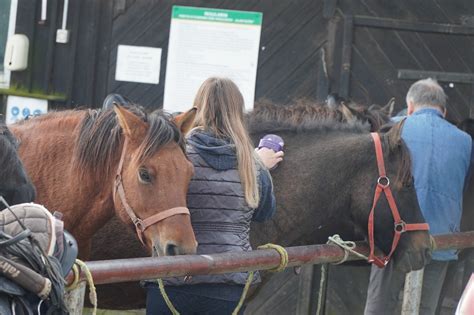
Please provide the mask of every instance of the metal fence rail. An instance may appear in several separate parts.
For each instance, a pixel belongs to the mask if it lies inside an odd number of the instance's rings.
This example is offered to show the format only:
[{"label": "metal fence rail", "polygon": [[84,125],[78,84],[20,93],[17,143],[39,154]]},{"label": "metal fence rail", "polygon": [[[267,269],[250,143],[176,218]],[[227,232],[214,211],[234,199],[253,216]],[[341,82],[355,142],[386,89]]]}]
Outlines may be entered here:
[{"label": "metal fence rail", "polygon": [[[192,255],[165,257],[121,259],[114,260],[92,261],[86,263],[91,272],[96,284],[114,283],[177,276],[204,274],[214,274],[243,271],[272,269],[278,266],[280,262],[280,255],[273,249],[264,249],[241,253],[230,253],[207,255]],[[344,256],[344,251],[336,245],[309,245],[305,246],[291,247],[286,248],[289,259],[288,267],[310,264],[317,264],[339,262]],[[474,247],[474,231],[461,233],[435,236],[436,249],[460,249]],[[357,243],[356,251],[368,256],[369,249],[366,242]],[[348,260],[361,260],[357,256],[350,255]],[[73,275],[69,274],[67,281],[72,282]],[[81,271],[81,280],[85,279],[84,271]]]}]

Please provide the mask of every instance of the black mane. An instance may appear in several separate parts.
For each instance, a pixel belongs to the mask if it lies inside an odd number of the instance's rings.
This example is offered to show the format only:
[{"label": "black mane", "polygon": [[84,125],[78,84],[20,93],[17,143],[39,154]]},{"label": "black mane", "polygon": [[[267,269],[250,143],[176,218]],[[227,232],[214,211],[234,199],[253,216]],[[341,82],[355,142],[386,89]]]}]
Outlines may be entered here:
[{"label": "black mane", "polygon": [[22,167],[21,163],[17,155],[16,148],[17,150],[18,143],[16,139],[5,124],[0,124],[0,175],[0,179],[4,180],[10,174],[12,169]]},{"label": "black mane", "polygon": [[323,103],[319,103],[303,99],[289,105],[279,105],[264,101],[256,103],[253,111],[247,114],[247,122],[250,133],[263,133],[287,131],[298,132],[321,132],[342,131],[354,133],[367,133],[370,129],[370,124],[366,121],[349,118],[342,110],[330,108]]},{"label": "black mane", "polygon": [[[9,204],[15,204],[27,202],[32,202],[35,198],[35,189],[27,175],[22,163],[17,153],[18,141],[10,131],[5,124],[0,124],[0,195],[4,197]],[[0,203],[0,210],[5,207]]]}]

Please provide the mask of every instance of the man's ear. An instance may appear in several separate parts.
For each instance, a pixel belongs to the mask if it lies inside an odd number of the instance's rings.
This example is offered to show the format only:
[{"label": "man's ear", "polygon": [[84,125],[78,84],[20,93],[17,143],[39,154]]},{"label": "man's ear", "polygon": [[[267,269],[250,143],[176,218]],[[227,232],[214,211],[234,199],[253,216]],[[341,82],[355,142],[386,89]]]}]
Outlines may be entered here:
[{"label": "man's ear", "polygon": [[414,113],[414,107],[415,107],[413,102],[411,101],[407,101],[407,116],[409,116]]},{"label": "man's ear", "polygon": [[114,104],[114,110],[116,114],[119,124],[122,130],[124,135],[131,140],[138,143],[141,143],[146,135],[148,128],[147,123],[130,111],[126,109],[122,106]]},{"label": "man's ear", "polygon": [[193,109],[188,110],[188,111],[178,115],[172,119],[172,120],[181,131],[184,135],[185,134],[193,127],[193,125],[197,111],[196,107],[191,108]]}]

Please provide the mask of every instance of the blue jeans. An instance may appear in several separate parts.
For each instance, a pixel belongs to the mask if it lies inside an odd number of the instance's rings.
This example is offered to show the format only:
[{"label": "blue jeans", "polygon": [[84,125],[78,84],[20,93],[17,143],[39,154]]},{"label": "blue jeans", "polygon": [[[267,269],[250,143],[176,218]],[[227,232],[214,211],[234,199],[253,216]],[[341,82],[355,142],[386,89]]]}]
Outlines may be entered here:
[{"label": "blue jeans", "polygon": [[[373,265],[372,264],[367,299],[364,315],[396,314],[401,303],[400,297],[400,293],[403,289],[406,274],[394,269],[392,261],[383,270]],[[422,292],[419,313],[421,315],[434,315],[437,307],[440,294],[445,277],[449,261],[440,261],[432,260],[425,268],[423,278]]]},{"label": "blue jeans", "polygon": [[[165,289],[167,294],[173,305],[181,315],[221,315],[232,314],[239,301],[232,301],[204,296],[199,294],[199,290],[195,292],[191,290],[181,290],[177,287],[167,286]],[[147,291],[146,308],[146,315],[170,315],[172,314],[165,302],[157,285],[155,284],[148,284],[145,286]],[[243,314],[244,307],[243,306],[238,314]],[[187,289],[193,286],[187,286]]]}]

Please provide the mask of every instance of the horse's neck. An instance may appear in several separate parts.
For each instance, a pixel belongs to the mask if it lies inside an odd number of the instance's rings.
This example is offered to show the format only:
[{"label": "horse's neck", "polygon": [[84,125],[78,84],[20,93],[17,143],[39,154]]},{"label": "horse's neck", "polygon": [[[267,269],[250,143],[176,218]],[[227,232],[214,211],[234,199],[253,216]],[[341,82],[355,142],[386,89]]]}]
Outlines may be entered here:
[{"label": "horse's neck", "polygon": [[328,236],[338,233],[354,237],[354,228],[349,213],[351,205],[351,174],[355,172],[354,168],[362,164],[358,154],[367,148],[357,148],[360,136],[356,134],[353,141],[351,134],[335,136],[320,134],[281,134],[285,142],[285,159],[272,174],[277,204],[277,214],[273,220],[263,225],[255,225],[253,233],[253,244],[275,241],[287,245],[312,244],[318,242],[326,242]]},{"label": "horse's neck", "polygon": [[[113,185],[113,174],[103,174],[100,183],[90,179],[87,175],[90,170],[78,170],[73,164],[74,158],[75,142],[81,120],[84,116],[84,112],[68,112],[66,116],[58,113],[48,116],[14,125],[11,129],[21,142],[19,149],[19,153],[31,178],[37,190],[37,197],[36,202],[43,204],[52,211],[58,210],[64,214],[65,223],[67,229],[82,231],[78,234],[92,234],[113,215],[112,189]],[[84,172],[84,177],[78,176],[79,172]],[[81,226],[76,225],[76,222],[81,222]],[[74,235],[81,239],[81,235]],[[101,172],[98,168],[95,172]]]}]

